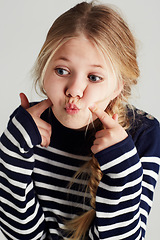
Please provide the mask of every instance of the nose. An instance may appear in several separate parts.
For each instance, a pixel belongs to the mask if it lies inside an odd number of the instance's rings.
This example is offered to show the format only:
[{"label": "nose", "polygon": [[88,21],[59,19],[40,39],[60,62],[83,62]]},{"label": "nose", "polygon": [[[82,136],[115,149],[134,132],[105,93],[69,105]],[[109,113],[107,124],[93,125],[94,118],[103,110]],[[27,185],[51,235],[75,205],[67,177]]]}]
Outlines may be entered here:
[{"label": "nose", "polygon": [[66,89],[66,96],[75,98],[76,97],[82,98],[83,97],[86,86],[85,82],[84,84],[83,78],[75,78],[71,80],[70,78],[70,81]]}]

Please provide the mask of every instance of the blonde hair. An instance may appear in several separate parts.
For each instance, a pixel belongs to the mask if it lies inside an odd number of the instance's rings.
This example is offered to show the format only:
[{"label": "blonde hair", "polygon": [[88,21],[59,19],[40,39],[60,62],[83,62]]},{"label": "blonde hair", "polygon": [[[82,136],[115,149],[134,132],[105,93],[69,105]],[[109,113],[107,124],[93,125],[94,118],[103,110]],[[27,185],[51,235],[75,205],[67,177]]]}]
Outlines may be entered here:
[{"label": "blonde hair", "polygon": [[[56,51],[66,42],[70,39],[78,36],[82,33],[84,35],[100,49],[103,54],[107,54],[111,62],[117,78],[118,80],[123,82],[123,89],[119,96],[110,102],[105,111],[112,116],[116,112],[119,116],[119,122],[126,130],[129,126],[129,122],[126,111],[126,105],[131,94],[131,86],[137,84],[137,79],[139,75],[139,70],[137,61],[135,40],[125,21],[122,18],[119,13],[108,6],[99,4],[82,2],[61,15],[60,17],[55,20],[48,33],[44,44],[38,56],[34,70],[36,78],[35,85],[39,84],[40,89],[44,94],[43,85],[43,79],[49,63]],[[88,183],[88,187],[91,195],[91,205],[93,209],[86,213],[66,223],[66,226],[71,235],[70,239],[80,240],[85,238],[85,235],[91,223],[95,216],[95,198],[98,185],[102,177],[102,172],[100,171],[100,167],[94,155],[92,159],[86,166],[79,170],[78,174],[80,174],[84,169],[89,167],[91,172],[90,179]]]}]

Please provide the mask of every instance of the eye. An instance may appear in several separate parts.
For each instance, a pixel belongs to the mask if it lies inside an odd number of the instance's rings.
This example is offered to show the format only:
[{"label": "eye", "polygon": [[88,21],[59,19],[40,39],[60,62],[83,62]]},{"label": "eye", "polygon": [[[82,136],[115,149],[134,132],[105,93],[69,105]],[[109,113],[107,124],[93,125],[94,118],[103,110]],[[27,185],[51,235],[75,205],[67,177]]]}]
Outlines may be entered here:
[{"label": "eye", "polygon": [[95,75],[89,75],[88,77],[90,81],[95,82],[97,82],[102,81],[102,77]]},{"label": "eye", "polygon": [[57,74],[57,75],[62,76],[68,75],[69,73],[70,72],[65,69],[61,68],[56,68],[55,71]]}]

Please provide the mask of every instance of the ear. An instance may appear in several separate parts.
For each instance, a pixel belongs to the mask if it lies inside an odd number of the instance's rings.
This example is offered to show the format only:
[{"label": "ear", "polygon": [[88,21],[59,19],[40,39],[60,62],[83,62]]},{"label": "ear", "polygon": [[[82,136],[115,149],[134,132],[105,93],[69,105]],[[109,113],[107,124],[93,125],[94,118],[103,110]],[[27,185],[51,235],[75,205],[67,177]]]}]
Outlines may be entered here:
[{"label": "ear", "polygon": [[119,81],[118,84],[117,88],[115,90],[111,96],[111,100],[114,100],[119,94],[120,96],[121,91],[122,92],[124,85],[125,84],[121,81]]}]

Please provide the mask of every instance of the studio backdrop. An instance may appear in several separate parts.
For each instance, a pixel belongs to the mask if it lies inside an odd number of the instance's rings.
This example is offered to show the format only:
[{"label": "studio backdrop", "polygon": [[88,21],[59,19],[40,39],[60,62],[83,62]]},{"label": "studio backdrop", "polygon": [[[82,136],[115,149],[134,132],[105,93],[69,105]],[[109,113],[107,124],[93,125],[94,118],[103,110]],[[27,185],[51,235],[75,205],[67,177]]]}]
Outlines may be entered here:
[{"label": "studio backdrop", "polygon": [[[28,97],[30,101],[42,99],[35,93],[32,81],[31,72],[30,72],[41,47],[45,39],[46,34],[54,20],[65,11],[80,1],[72,0],[20,0],[0,0],[0,80],[1,84],[0,91],[0,115],[1,119],[0,126],[0,135],[6,127],[9,117],[15,108],[20,104],[19,93],[24,92]],[[159,111],[160,98],[160,16],[159,12],[160,8],[160,0],[102,0],[98,2],[116,5],[128,23],[136,39],[138,48],[138,61],[141,73],[137,86],[133,91],[133,95],[130,102],[137,107],[153,115],[160,121],[160,109]],[[153,205],[149,219],[146,237],[146,240],[159,240],[160,192],[160,183],[158,183],[156,189]],[[3,240],[6,238],[0,232],[0,239]]]}]

